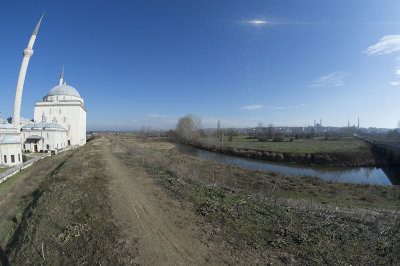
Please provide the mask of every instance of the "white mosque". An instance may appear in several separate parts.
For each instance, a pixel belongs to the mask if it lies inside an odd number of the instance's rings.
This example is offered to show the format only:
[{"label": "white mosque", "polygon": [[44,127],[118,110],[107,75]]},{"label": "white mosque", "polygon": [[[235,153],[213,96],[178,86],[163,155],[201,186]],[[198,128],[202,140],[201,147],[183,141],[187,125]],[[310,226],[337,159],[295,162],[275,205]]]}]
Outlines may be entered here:
[{"label": "white mosque", "polygon": [[86,142],[86,110],[83,99],[75,88],[66,84],[63,79],[64,71],[64,67],[61,73],[59,84],[50,90],[43,98],[43,100],[36,103],[34,109],[34,117],[33,122],[20,119],[20,110],[24,81],[29,60],[33,53],[32,49],[43,17],[42,15],[31,36],[28,46],[25,50],[17,84],[12,124],[0,120],[0,166],[14,166],[22,163],[22,152],[57,152],[68,147],[75,146],[83,146]]}]

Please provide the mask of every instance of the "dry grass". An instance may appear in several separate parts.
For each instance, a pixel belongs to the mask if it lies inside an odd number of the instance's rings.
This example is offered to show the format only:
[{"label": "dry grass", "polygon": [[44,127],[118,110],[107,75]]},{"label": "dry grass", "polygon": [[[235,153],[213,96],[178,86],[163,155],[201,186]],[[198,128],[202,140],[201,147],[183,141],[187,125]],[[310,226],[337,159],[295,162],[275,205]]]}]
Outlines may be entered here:
[{"label": "dry grass", "polygon": [[196,212],[214,226],[214,238],[227,241],[232,248],[233,256],[239,256],[241,262],[260,263],[272,262],[286,264],[395,264],[400,262],[399,249],[400,201],[400,192],[398,187],[390,187],[333,183],[311,178],[300,178],[224,165],[178,154],[176,150],[169,143],[147,140],[140,140],[131,135],[117,137],[109,136],[110,140],[121,148],[121,157],[128,164],[140,162],[162,187],[168,190],[172,196],[182,201],[188,201],[192,203]]},{"label": "dry grass", "polygon": [[[96,150],[95,142],[91,142],[77,150],[57,167],[39,186],[35,193],[35,198],[23,214],[22,222],[7,247],[7,254],[10,264],[21,265],[67,265],[90,264],[103,264],[110,265],[125,264],[130,262],[130,256],[123,243],[117,240],[123,235],[114,223],[110,208],[106,185],[109,179],[105,174],[100,155]],[[41,249],[43,242],[45,259],[43,258]]]}]

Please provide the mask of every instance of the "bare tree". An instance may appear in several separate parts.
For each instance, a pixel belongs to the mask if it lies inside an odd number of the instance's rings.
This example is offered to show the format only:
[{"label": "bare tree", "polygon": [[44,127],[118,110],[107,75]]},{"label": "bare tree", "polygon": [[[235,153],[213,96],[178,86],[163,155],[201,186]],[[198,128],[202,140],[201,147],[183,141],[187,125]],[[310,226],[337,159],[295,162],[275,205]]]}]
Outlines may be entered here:
[{"label": "bare tree", "polygon": [[255,131],[255,136],[258,140],[259,141],[266,141],[267,139],[266,140],[266,135],[264,131],[265,127],[263,123],[261,122],[260,121],[257,125],[256,132]]},{"label": "bare tree", "polygon": [[222,133],[220,120],[218,120],[217,125],[217,138],[221,143],[222,141]]},{"label": "bare tree", "polygon": [[229,141],[233,141],[233,137],[236,133],[234,128],[231,128],[227,130],[228,140]]},{"label": "bare tree", "polygon": [[149,137],[151,129],[151,127],[149,126],[142,126],[141,129],[141,134],[143,138],[145,138]]},{"label": "bare tree", "polygon": [[176,127],[176,131],[179,137],[183,140],[185,144],[189,143],[190,141],[194,141],[199,135],[201,127],[201,118],[197,116],[193,115],[188,115],[179,119]]},{"label": "bare tree", "polygon": [[267,127],[268,135],[268,136],[271,140],[273,133],[273,124],[271,123],[269,123]]}]

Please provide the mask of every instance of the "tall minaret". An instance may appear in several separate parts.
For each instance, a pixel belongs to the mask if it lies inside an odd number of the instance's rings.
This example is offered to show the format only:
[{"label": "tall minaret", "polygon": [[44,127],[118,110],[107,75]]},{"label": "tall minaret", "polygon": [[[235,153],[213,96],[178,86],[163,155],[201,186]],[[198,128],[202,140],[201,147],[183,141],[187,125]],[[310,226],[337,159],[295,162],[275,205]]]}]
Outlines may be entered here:
[{"label": "tall minaret", "polygon": [[19,132],[20,128],[20,112],[22,96],[23,88],[27,69],[30,58],[33,54],[33,46],[36,39],[41,22],[44,15],[44,13],[43,13],[32,34],[29,41],[27,48],[24,49],[23,54],[23,58],[19,74],[16,90],[14,109],[13,123],[13,127],[17,129]]}]

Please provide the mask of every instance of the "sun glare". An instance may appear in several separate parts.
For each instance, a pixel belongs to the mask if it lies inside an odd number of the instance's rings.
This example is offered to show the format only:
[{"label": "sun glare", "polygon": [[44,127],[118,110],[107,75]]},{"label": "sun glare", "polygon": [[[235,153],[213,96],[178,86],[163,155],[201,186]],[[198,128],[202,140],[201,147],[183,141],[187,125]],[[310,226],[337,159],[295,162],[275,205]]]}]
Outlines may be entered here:
[{"label": "sun glare", "polygon": [[249,23],[257,25],[263,24],[267,24],[269,22],[262,20],[252,20],[247,22],[249,22]]}]

